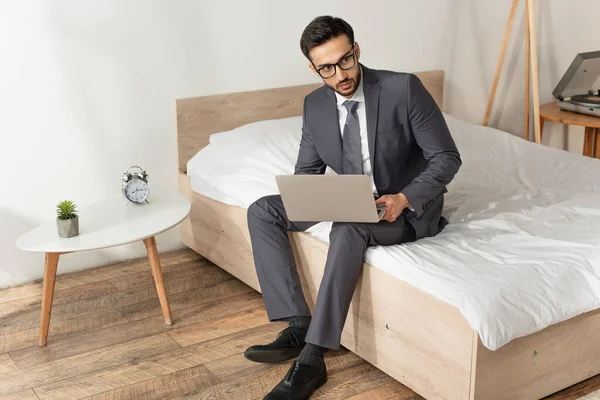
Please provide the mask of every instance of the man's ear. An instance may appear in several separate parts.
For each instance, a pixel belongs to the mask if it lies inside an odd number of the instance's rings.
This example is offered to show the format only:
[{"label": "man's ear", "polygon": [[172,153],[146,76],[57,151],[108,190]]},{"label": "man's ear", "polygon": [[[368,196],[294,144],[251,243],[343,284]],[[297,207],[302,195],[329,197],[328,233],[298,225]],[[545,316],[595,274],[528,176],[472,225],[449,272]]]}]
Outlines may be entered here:
[{"label": "man's ear", "polygon": [[360,47],[358,43],[356,43],[355,46],[355,51],[357,62],[360,58]]}]

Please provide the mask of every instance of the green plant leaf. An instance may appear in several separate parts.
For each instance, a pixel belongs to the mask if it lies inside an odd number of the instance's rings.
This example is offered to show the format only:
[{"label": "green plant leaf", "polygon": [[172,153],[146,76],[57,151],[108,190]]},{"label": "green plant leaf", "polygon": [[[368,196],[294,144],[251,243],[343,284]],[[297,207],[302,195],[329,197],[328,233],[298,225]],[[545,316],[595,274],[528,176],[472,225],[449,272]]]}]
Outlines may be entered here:
[{"label": "green plant leaf", "polygon": [[75,218],[77,215],[77,211],[76,206],[74,202],[69,200],[64,200],[57,204],[56,208],[57,214],[57,218],[64,220]]}]

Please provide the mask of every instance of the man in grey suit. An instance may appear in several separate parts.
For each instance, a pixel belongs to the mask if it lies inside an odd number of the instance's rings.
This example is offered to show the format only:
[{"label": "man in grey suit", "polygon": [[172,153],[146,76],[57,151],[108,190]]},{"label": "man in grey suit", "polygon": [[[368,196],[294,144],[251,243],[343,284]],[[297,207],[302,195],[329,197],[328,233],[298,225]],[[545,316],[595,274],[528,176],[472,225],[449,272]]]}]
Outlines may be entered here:
[{"label": "man in grey suit", "polygon": [[267,196],[256,201],[248,210],[248,221],[256,269],[270,321],[289,321],[289,327],[282,331],[272,343],[249,347],[245,353],[246,358],[258,362],[280,362],[299,356],[283,379],[265,398],[270,399],[306,399],[328,379],[323,356],[328,349],[339,350],[341,333],[361,270],[364,253],[368,246],[400,244],[435,235],[448,223],[442,213],[446,185],[451,181],[461,165],[461,159],[441,112],[430,94],[415,75],[370,69],[360,63],[360,46],[355,42],[352,28],[342,19],[325,16],[314,19],[303,31],[300,47],[309,61],[309,67],[322,78],[325,85],[306,96],[304,102],[302,136],[294,174],[323,174],[328,166],[339,174],[365,174],[370,175],[376,204],[385,204],[386,214],[380,223],[334,223],[330,235],[330,244],[323,277],[312,317],[304,298],[287,233],[291,231],[304,231],[316,223],[289,221],[280,196]]}]

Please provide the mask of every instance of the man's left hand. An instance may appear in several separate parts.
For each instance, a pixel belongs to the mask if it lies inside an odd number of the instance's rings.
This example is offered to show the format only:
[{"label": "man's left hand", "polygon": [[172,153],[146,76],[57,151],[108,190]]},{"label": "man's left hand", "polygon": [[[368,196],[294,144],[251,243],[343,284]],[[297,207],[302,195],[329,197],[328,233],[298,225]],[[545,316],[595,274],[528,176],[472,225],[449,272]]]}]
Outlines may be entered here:
[{"label": "man's left hand", "polygon": [[389,222],[394,222],[404,209],[409,206],[409,201],[403,193],[392,195],[384,195],[376,200],[376,205],[385,204],[386,209],[386,213],[382,219]]}]

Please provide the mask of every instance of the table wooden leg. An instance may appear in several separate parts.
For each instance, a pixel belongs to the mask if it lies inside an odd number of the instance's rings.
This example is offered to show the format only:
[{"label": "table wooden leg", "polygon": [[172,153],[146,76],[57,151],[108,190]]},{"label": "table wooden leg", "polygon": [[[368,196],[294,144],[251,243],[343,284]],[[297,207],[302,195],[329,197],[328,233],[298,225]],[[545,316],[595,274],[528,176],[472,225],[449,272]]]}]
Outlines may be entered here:
[{"label": "table wooden leg", "polygon": [[543,137],[543,131],[544,127],[545,119],[544,117],[540,117],[540,139],[544,138]]},{"label": "table wooden leg", "polygon": [[43,286],[42,297],[41,320],[40,327],[39,346],[45,346],[47,342],[47,339],[53,299],[58,261],[59,259],[60,253],[46,253],[45,262],[45,268]]},{"label": "table wooden leg", "polygon": [[172,325],[172,321],[171,314],[167,298],[166,288],[164,282],[163,276],[156,244],[154,236],[143,240],[146,247],[151,266],[153,276],[157,290],[163,315],[167,325]]},{"label": "table wooden leg", "polygon": [[585,127],[585,136],[583,150],[583,155],[590,157],[595,157],[597,149],[597,142],[598,130],[590,127]]}]

